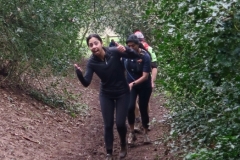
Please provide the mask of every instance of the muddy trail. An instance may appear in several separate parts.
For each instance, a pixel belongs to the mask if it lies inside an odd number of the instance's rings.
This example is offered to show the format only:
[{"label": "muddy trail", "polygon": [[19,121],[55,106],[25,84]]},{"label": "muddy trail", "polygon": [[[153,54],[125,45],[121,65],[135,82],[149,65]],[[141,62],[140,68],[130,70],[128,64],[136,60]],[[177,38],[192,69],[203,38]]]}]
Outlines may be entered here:
[{"label": "muddy trail", "polygon": [[[103,119],[102,119],[98,96],[100,81],[97,76],[94,75],[92,83],[88,88],[84,88],[76,78],[70,80],[74,87],[76,92],[81,94],[80,101],[90,107],[86,116],[77,115],[76,117],[72,117],[63,110],[51,108],[32,98],[27,94],[19,89],[11,89],[1,84],[0,91],[0,160],[104,160],[106,155],[104,146],[103,133]],[[128,149],[128,154],[125,160],[160,160],[169,159],[168,150],[164,142],[168,132],[168,125],[164,124],[164,116],[167,112],[163,105],[164,103],[162,96],[154,91],[150,101],[150,119],[151,123],[150,125],[151,131],[148,133],[152,143],[147,145],[143,145],[143,135],[141,132],[137,134],[137,140],[135,146]],[[114,130],[114,156],[117,158],[119,150],[119,140],[115,125]],[[85,68],[84,64],[82,67]]]}]

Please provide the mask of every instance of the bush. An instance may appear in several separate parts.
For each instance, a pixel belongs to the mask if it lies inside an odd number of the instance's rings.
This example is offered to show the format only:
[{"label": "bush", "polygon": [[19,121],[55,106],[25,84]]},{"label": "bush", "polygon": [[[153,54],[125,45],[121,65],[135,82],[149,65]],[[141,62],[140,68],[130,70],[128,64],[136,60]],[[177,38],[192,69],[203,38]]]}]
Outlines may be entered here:
[{"label": "bush", "polygon": [[40,71],[44,69],[57,75],[61,75],[69,69],[72,65],[72,61],[78,60],[84,52],[80,50],[79,46],[78,35],[80,27],[84,27],[80,21],[83,10],[77,12],[78,8],[82,6],[81,2],[71,1],[61,1],[57,2],[53,1],[6,1],[0,0],[1,8],[0,10],[1,14],[0,22],[1,36],[0,50],[1,54],[0,59],[0,63],[5,65],[0,66],[0,70],[4,70],[11,80],[19,82],[18,80],[23,79],[25,74],[37,75]]},{"label": "bush", "polygon": [[[86,52],[86,50],[79,39],[85,39],[85,36],[79,38],[79,31],[87,25],[86,21],[91,17],[84,16],[89,12],[89,2],[82,2],[73,0],[65,1],[50,1],[46,0],[36,1],[29,0],[9,1],[0,0],[1,9],[0,10],[0,38],[0,75],[6,76],[4,78],[0,77],[0,84],[11,84],[20,85],[22,89],[29,92],[35,98],[42,101],[48,105],[65,109],[76,110],[76,107],[83,106],[74,100],[71,103],[67,94],[68,92],[61,92],[62,88],[57,90],[58,81],[63,77],[69,75],[74,72],[73,66],[73,62],[77,62]],[[53,85],[48,85],[47,81],[54,80]],[[60,81],[62,85],[69,82]]]},{"label": "bush", "polygon": [[155,31],[157,39],[154,44],[158,46],[158,58],[160,71],[159,75],[162,79],[158,81],[161,84],[162,88],[170,97],[167,104],[171,111],[172,127],[171,135],[180,139],[181,146],[172,144],[175,150],[180,150],[190,154],[186,155],[185,159],[235,159],[239,158],[240,146],[240,142],[239,138],[240,134],[240,110],[239,106],[240,98],[240,90],[239,79],[240,65],[239,61],[240,51],[240,3],[234,0],[224,1],[208,0],[210,1],[173,1],[161,0],[159,3],[151,5],[151,9],[146,12],[151,16],[156,16],[155,24],[158,26]]}]

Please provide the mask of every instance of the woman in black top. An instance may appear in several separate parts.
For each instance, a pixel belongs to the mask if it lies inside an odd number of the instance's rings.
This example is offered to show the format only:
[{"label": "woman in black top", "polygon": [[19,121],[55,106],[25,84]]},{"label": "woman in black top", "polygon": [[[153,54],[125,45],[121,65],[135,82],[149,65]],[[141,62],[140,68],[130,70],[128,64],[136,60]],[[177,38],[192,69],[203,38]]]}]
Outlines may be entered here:
[{"label": "woman in black top", "polygon": [[104,122],[104,136],[105,144],[107,152],[107,159],[110,160],[114,158],[112,158],[113,146],[113,135],[114,115],[114,111],[116,106],[116,122],[117,130],[120,136],[121,150],[119,155],[121,159],[127,155],[126,136],[127,131],[126,124],[126,119],[128,111],[128,106],[130,99],[130,91],[129,86],[126,80],[123,67],[121,61],[120,62],[121,57],[133,58],[140,57],[135,51],[130,48],[119,45],[116,47],[105,48],[99,35],[95,34],[92,34],[87,37],[87,44],[89,48],[92,52],[92,54],[87,64],[87,68],[84,77],[82,74],[82,70],[76,63],[75,65],[76,71],[78,78],[85,87],[89,86],[92,79],[94,71],[101,80],[101,85],[100,92],[99,96],[101,109]]},{"label": "woman in black top", "polygon": [[130,101],[128,115],[128,121],[130,128],[130,133],[128,138],[128,142],[129,144],[133,144],[136,139],[135,132],[134,134],[135,113],[134,114],[135,109],[135,105],[137,96],[139,97],[139,107],[142,121],[142,125],[144,129],[144,143],[150,143],[150,140],[148,136],[149,118],[148,110],[147,109],[151,94],[152,93],[151,78],[150,71],[151,73],[151,59],[150,55],[146,50],[142,44],[138,39],[136,35],[132,34],[128,38],[126,42],[128,46],[135,50],[141,57],[142,58],[123,58],[123,62],[127,73],[127,80],[129,84],[130,90],[131,88],[130,97]]}]

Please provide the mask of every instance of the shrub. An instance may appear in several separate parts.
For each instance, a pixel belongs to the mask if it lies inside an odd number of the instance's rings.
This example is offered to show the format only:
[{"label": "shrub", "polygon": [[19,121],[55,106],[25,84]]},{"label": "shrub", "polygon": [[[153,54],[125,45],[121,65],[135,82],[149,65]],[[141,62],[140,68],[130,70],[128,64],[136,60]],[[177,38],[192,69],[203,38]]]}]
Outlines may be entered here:
[{"label": "shrub", "polygon": [[40,71],[44,69],[57,75],[61,75],[69,69],[72,65],[72,61],[80,60],[79,59],[85,51],[80,49],[78,38],[79,28],[85,26],[80,22],[82,16],[80,16],[84,10],[84,6],[83,10],[77,12],[78,8],[85,5],[75,1],[49,1],[45,0],[39,1],[6,1],[0,0],[1,6],[0,11],[2,15],[0,19],[1,38],[0,49],[1,54],[0,57],[0,63],[5,65],[0,66],[0,70],[4,70],[12,81],[17,81],[24,78],[25,73],[27,73],[36,76]]},{"label": "shrub", "polygon": [[240,92],[239,77],[240,67],[239,59],[240,53],[240,3],[234,0],[224,1],[208,0],[210,1],[173,1],[161,0],[159,3],[151,4],[150,9],[147,11],[148,15],[156,17],[156,27],[155,31],[157,39],[154,44],[158,46],[158,58],[160,71],[159,75],[161,80],[157,81],[161,84],[163,91],[170,96],[167,105],[171,111],[172,127],[171,135],[178,138],[182,147],[173,142],[174,150],[180,150],[188,153],[185,158],[188,159],[235,159],[239,158],[240,145],[239,135],[240,137],[240,110],[239,106]]},{"label": "shrub", "polygon": [[[0,80],[0,84],[5,83],[21,85],[22,89],[29,91],[36,98],[51,106],[53,106],[66,109],[66,107],[70,108],[78,105],[74,102],[70,102],[65,92],[61,92],[62,88],[57,91],[58,82],[61,77],[69,75],[74,71],[73,66],[73,62],[78,62],[86,51],[79,39],[84,39],[79,36],[79,31],[87,25],[86,21],[89,17],[84,16],[89,12],[89,2],[83,2],[72,0],[67,1],[63,0],[59,1],[50,1],[46,0],[36,1],[30,0],[26,1],[22,0],[18,1],[8,1],[0,0],[1,9],[0,10],[0,38],[0,74],[6,77],[1,79]],[[43,83],[50,80],[49,78],[55,79],[54,86],[45,84]],[[39,88],[39,84],[44,86],[40,87]],[[37,81],[37,87],[35,84]]]}]

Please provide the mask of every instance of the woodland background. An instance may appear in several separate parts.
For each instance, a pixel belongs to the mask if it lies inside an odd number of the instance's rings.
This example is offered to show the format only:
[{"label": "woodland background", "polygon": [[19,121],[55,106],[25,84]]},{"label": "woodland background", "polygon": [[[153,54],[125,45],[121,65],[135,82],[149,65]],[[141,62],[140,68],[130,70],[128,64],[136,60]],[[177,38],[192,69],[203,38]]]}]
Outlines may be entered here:
[{"label": "woodland background", "polygon": [[120,36],[120,42],[124,44],[126,37],[136,29],[140,29],[144,34],[147,40],[153,47],[157,55],[159,69],[157,81],[157,91],[163,94],[166,100],[166,105],[170,113],[167,118],[171,128],[167,141],[172,153],[178,154],[185,159],[214,159],[218,160],[227,159],[239,159],[240,149],[240,74],[240,65],[239,61],[240,55],[240,2],[236,0],[210,0],[206,1],[196,0],[157,0],[136,1],[120,0],[109,1],[105,0],[91,0],[87,1],[81,0],[14,0],[10,1],[0,0],[0,74],[4,77],[0,79],[0,84],[7,84],[13,87],[17,87],[27,92],[33,97],[51,106],[65,109],[73,116],[83,113],[84,106],[77,100],[77,96],[66,89],[67,84],[63,81],[64,77],[74,77],[73,63],[77,62],[89,51],[84,40],[88,33],[101,33],[108,27]]}]

